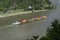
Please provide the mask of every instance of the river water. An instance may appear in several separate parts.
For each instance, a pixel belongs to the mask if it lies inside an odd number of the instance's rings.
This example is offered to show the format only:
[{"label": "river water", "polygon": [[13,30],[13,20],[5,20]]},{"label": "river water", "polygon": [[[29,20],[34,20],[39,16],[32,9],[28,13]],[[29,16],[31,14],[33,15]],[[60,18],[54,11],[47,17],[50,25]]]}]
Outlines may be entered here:
[{"label": "river water", "polygon": [[[7,20],[0,19],[0,20],[4,20],[3,21],[0,25],[4,25],[2,26],[0,26],[0,40],[24,40],[32,38],[33,35],[39,35],[40,37],[45,35],[46,34],[47,26],[48,28],[51,23],[51,21],[53,21],[55,19],[60,19],[60,0],[58,0],[58,2],[54,0],[55,1],[51,1],[58,6],[56,7],[58,8],[44,12],[41,12],[32,14],[24,15],[19,15],[14,17],[4,18]],[[47,19],[42,20],[34,22],[23,24],[22,25],[10,26],[8,25],[15,21],[20,19],[23,18],[23,19],[26,18],[30,18],[38,16],[43,16],[41,15],[46,15],[47,17]],[[7,23],[4,22],[5,20],[6,22]],[[56,4],[56,2],[57,2],[57,3]],[[23,16],[24,17],[22,17],[22,16]],[[13,18],[13,19],[12,20],[12,18]],[[10,22],[9,23],[9,21],[10,21]]]}]

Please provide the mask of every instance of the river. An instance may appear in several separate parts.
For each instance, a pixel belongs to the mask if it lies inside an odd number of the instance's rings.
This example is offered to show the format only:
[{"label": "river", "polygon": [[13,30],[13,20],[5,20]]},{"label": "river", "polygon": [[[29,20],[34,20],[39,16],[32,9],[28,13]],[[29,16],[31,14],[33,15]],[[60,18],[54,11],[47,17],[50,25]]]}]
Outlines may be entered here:
[{"label": "river", "polygon": [[[0,40],[26,40],[26,39],[29,39],[32,38],[33,35],[39,35],[41,37],[41,36],[44,36],[46,34],[47,27],[49,27],[51,25],[51,21],[53,21],[54,19],[60,19],[60,0],[58,0],[58,3],[56,3],[57,1],[54,0],[54,1],[52,1],[53,3],[57,5],[57,8],[55,9],[44,12],[39,12],[40,13],[28,14],[28,15],[18,15],[18,16],[15,16],[15,18],[14,17],[10,17],[10,19],[8,18],[8,21],[7,21],[7,17],[5,21],[7,22],[6,24],[4,23],[3,24],[0,24],[0,25],[3,25],[3,26],[0,26]],[[16,25],[16,26],[12,26],[10,27],[9,24],[11,24],[13,22],[22,18],[32,18],[32,17],[36,17],[36,16],[42,16],[42,15],[46,15],[47,16],[47,19],[41,20],[40,21],[32,22],[31,23],[22,24],[22,25]],[[3,19],[0,19],[0,20],[3,20],[4,21]],[[14,19],[11,19],[11,18],[14,18]],[[8,22],[8,21],[11,21],[11,22]],[[24,16],[22,17],[22,16]],[[15,20],[15,19],[17,19]],[[10,20],[11,19],[11,20]],[[12,20],[12,21],[11,20]],[[4,25],[3,25],[4,24]]]}]

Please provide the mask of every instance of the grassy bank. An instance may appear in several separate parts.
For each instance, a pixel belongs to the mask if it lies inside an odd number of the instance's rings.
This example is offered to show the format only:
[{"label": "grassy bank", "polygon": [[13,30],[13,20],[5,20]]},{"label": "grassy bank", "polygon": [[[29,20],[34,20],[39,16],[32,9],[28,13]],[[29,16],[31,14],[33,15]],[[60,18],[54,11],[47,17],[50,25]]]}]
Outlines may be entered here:
[{"label": "grassy bank", "polygon": [[0,15],[0,18],[12,16],[20,15],[23,14],[27,14],[35,12],[46,11],[48,10],[46,9],[44,10],[36,10],[32,12],[33,11],[30,11],[18,12],[13,13],[3,14]]}]

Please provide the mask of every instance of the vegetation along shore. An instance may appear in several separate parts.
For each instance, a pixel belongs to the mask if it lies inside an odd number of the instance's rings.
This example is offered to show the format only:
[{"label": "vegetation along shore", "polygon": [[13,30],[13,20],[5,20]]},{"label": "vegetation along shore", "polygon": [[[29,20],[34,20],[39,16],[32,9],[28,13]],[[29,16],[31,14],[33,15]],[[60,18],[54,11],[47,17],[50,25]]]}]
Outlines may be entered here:
[{"label": "vegetation along shore", "polygon": [[[32,12],[33,14],[33,12],[46,11],[46,9],[51,9],[56,8],[54,6],[56,5],[52,4],[52,2],[48,0],[1,0],[0,3],[0,19],[1,17],[5,17],[12,16],[22,14],[27,14]],[[18,10],[18,12],[15,11]]]}]

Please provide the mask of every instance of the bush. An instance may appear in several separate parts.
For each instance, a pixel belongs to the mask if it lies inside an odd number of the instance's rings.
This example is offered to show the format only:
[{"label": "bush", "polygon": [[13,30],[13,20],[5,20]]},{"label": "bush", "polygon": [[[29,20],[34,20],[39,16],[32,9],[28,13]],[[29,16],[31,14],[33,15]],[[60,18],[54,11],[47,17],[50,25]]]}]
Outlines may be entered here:
[{"label": "bush", "polygon": [[47,40],[49,39],[45,36],[43,37],[41,37],[40,40]]},{"label": "bush", "polygon": [[45,7],[45,9],[52,9],[54,7],[50,6],[49,7]]}]

